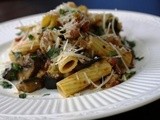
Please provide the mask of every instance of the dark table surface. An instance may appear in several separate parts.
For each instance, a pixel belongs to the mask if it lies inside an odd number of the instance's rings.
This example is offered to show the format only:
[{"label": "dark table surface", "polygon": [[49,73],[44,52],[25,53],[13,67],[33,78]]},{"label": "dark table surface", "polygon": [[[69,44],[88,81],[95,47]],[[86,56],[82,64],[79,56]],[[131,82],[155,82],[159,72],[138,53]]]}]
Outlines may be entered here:
[{"label": "dark table surface", "polygon": [[[46,12],[50,10],[55,8],[55,7],[63,2],[65,2],[68,0],[0,0],[0,22],[2,22],[19,17],[22,17],[28,15]],[[90,8],[95,9],[112,9],[125,10],[141,12],[152,14],[159,16],[160,16],[160,0],[133,0],[135,1],[127,0],[80,0],[71,0],[77,3],[78,5],[83,4],[84,4]],[[160,118],[160,99],[156,101],[142,107],[123,113],[109,117],[105,118],[101,118],[101,119],[114,120],[121,120],[138,119],[143,119],[152,120],[154,119],[159,120]]]}]

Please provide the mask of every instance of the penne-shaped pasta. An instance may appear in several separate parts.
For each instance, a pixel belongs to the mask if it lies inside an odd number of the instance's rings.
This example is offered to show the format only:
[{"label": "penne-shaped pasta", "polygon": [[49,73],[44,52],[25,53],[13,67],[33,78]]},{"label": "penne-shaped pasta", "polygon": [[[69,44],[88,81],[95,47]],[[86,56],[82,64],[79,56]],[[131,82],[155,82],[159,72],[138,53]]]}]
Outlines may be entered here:
[{"label": "penne-shaped pasta", "polygon": [[132,55],[131,51],[122,51],[121,49],[120,54],[121,52],[122,57],[124,60],[127,66],[130,67],[132,66],[133,55]]},{"label": "penne-shaped pasta", "polygon": [[[117,55],[118,55],[118,54],[114,48],[113,50],[113,46],[112,48],[111,44],[113,45],[111,42],[110,44],[104,41],[99,38],[91,36],[89,38],[88,48],[94,51],[94,53],[100,56],[104,56],[111,57]],[[128,67],[130,67],[132,62],[133,57],[131,52],[127,51],[128,50],[119,49],[119,47],[114,47],[119,51],[120,55],[120,57],[121,55],[123,60],[124,58],[124,61]]]},{"label": "penne-shaped pasta", "polygon": [[95,82],[99,80],[100,78],[109,74],[110,74],[112,68],[110,64],[104,59],[104,60],[97,62],[93,64],[89,67],[81,70],[65,78],[57,83],[57,88],[58,90],[63,96],[68,97],[71,95],[72,95],[84,89],[93,82]]},{"label": "penne-shaped pasta", "polygon": [[89,36],[89,39],[88,48],[94,51],[94,53],[100,56],[110,56],[110,52],[115,50],[110,46],[111,45],[97,37],[91,36]]},{"label": "penne-shaped pasta", "polygon": [[14,46],[13,47],[10,52],[9,55],[9,56],[11,60],[12,61],[16,61],[16,58],[14,54],[12,53],[14,52],[18,52],[22,54],[23,55],[27,54],[28,53],[32,53],[36,51],[39,47],[39,41],[37,40],[23,40],[25,41],[21,41]]},{"label": "penne-shaped pasta", "polygon": [[42,27],[51,27],[49,28],[54,27],[59,23],[57,22],[58,16],[59,15],[53,14],[54,15],[49,14],[48,14],[44,16],[41,23]]},{"label": "penne-shaped pasta", "polygon": [[70,72],[77,66],[78,60],[76,57],[72,56],[68,56],[63,58],[62,59],[58,64],[59,71],[62,73],[69,73]]},{"label": "penne-shaped pasta", "polygon": [[79,10],[84,13],[87,14],[88,10],[86,6],[82,5],[81,4],[78,8],[78,10]]}]

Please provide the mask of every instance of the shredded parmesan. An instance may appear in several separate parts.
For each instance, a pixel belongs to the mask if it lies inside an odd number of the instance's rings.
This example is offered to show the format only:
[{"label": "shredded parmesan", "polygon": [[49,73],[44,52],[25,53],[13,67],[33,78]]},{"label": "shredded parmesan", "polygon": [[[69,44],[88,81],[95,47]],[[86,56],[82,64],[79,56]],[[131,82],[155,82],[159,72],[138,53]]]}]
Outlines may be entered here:
[{"label": "shredded parmesan", "polygon": [[30,47],[30,50],[32,50],[35,43],[35,41],[32,41],[32,43]]},{"label": "shredded parmesan", "polygon": [[107,28],[106,35],[110,34],[109,33],[110,28],[111,24],[112,23],[109,23]]},{"label": "shredded parmesan", "polygon": [[109,43],[112,47],[117,53],[120,57],[128,73],[130,73],[130,71],[122,56],[121,55],[121,54],[115,46],[111,43]]},{"label": "shredded parmesan", "polygon": [[68,38],[67,40],[63,47],[63,51],[65,51],[68,43]]},{"label": "shredded parmesan", "polygon": [[115,21],[115,17],[113,17],[112,22],[112,31],[115,36],[116,34],[114,29],[115,25],[114,27]]},{"label": "shredded parmesan", "polygon": [[58,37],[57,37],[55,45],[55,48],[58,48],[60,44],[61,39]]},{"label": "shredded parmesan", "polygon": [[98,86],[91,80],[89,78],[86,73],[85,71],[84,73],[83,73],[86,79],[85,79],[88,83],[93,85],[93,86],[97,88]]},{"label": "shredded parmesan", "polygon": [[92,60],[91,59],[83,55],[75,53],[71,51],[72,52],[63,52],[58,56],[59,57],[55,59],[57,59],[56,64],[57,64],[61,63],[63,58],[68,56],[72,56],[76,57],[80,60],[83,59],[88,61]]},{"label": "shredded parmesan", "polygon": [[106,24],[106,15],[104,11],[103,16],[103,30],[105,31],[106,26],[105,22]]},{"label": "shredded parmesan", "polygon": [[127,79],[125,75],[123,75],[122,78],[123,81],[127,81]]},{"label": "shredded parmesan", "polygon": [[121,47],[120,50],[124,50],[126,53],[127,51],[125,47]]},{"label": "shredded parmesan", "polygon": [[111,76],[109,76],[95,89],[99,89],[103,86],[110,80],[114,73],[114,71],[112,71],[110,75]]}]

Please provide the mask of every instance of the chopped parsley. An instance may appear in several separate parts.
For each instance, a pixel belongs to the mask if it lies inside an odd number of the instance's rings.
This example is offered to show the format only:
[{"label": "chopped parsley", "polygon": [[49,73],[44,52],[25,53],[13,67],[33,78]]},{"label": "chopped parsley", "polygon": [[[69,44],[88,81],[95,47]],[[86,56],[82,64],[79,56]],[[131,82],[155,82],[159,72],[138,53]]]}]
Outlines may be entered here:
[{"label": "chopped parsley", "polygon": [[8,83],[10,82],[4,81],[0,81],[0,85],[5,89],[11,89],[12,88],[12,84]]},{"label": "chopped parsley", "polygon": [[30,34],[29,33],[28,37],[30,40],[34,40],[34,36]]},{"label": "chopped parsley", "polygon": [[42,95],[44,96],[49,96],[51,94],[47,93],[45,94]]},{"label": "chopped parsley", "polygon": [[60,15],[65,15],[67,12],[74,13],[78,11],[74,9],[60,9],[59,12]]},{"label": "chopped parsley", "polygon": [[140,61],[145,58],[143,57],[135,57],[136,60]]},{"label": "chopped parsley", "polygon": [[50,58],[54,58],[58,56],[60,52],[60,49],[58,48],[53,47],[47,52],[47,56]]},{"label": "chopped parsley", "polygon": [[18,95],[20,96],[18,97],[23,99],[27,97],[27,94],[25,93],[21,93]]},{"label": "chopped parsley", "polygon": [[133,41],[130,41],[126,40],[126,41],[130,48],[134,48],[136,45],[137,44]]},{"label": "chopped parsley", "polygon": [[111,51],[107,54],[111,57],[118,55],[116,51],[114,49],[113,51]]},{"label": "chopped parsley", "polygon": [[60,15],[65,15],[68,11],[69,10],[60,9],[59,11]]},{"label": "chopped parsley", "polygon": [[122,40],[122,44],[124,45],[128,45],[132,50],[136,45],[135,41],[130,41],[125,38]]},{"label": "chopped parsley", "polygon": [[136,74],[136,71],[133,71],[129,73],[125,73],[126,79],[128,79],[132,77],[132,76]]},{"label": "chopped parsley", "polygon": [[91,26],[91,32],[96,35],[100,36],[104,34],[104,30],[103,30],[102,26],[97,26],[93,25],[95,26]]},{"label": "chopped parsley", "polygon": [[23,68],[20,64],[16,63],[11,63],[11,68],[14,70],[18,72],[22,71]]},{"label": "chopped parsley", "polygon": [[17,61],[22,55],[22,53],[20,52],[13,52],[12,50],[12,53],[15,57]]}]

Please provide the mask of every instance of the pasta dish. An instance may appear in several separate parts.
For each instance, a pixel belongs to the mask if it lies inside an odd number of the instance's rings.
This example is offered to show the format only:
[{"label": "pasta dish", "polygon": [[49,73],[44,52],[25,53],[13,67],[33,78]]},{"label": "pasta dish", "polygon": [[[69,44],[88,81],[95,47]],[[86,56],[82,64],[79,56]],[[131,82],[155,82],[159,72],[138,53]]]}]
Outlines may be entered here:
[{"label": "pasta dish", "polygon": [[41,21],[32,25],[22,26],[16,28],[20,30],[20,32],[14,40],[11,46],[10,50],[9,55],[11,62],[10,67],[5,69],[3,73],[3,78],[10,81],[18,81],[16,86],[18,90],[26,93],[30,93],[43,88],[50,89],[57,89],[60,94],[65,97],[69,97],[74,95],[79,94],[84,90],[88,89],[92,91],[97,91],[109,88],[119,84],[131,77],[135,72],[131,70],[134,66],[134,61],[135,57],[134,52],[132,48],[135,46],[134,42],[128,41],[121,37],[120,33],[122,30],[122,25],[117,17],[110,13],[97,14],[89,12],[87,7],[82,5],[78,6],[72,2],[68,2],[60,5],[54,9],[44,14]]}]

